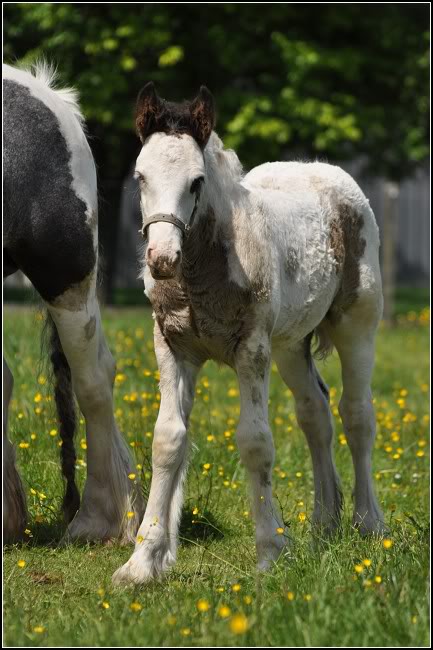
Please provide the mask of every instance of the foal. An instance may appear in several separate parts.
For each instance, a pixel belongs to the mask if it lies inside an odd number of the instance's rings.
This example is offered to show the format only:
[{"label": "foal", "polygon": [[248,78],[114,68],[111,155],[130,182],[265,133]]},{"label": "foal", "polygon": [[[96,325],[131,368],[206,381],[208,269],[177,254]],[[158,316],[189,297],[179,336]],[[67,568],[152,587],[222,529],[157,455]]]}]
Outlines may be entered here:
[{"label": "foal", "polygon": [[268,422],[268,381],[272,356],[295,399],[298,423],[306,436],[312,456],[315,489],[313,523],[329,533],[339,524],[342,499],[332,453],[333,429],[327,390],[315,367],[310,350],[313,333],[317,333],[322,353],[335,344],[341,361],[344,390],[339,409],[354,462],[355,478],[353,522],[363,534],[383,532],[383,516],[374,496],[371,473],[371,455],[375,433],[375,421],[370,390],[375,334],[382,310],[378,228],[367,200],[352,178],[337,167],[319,163],[267,163],[256,168],[243,178],[240,164],[234,152],[225,150],[214,131],[214,99],[203,86],[194,102],[178,105],[159,99],[152,83],[145,85],[138,98],[136,124],[143,146],[135,167],[140,184],[143,228],[146,243],[143,275],[146,293],[153,304],[155,349],[161,377],[161,403],[153,442],[153,475],[148,504],[131,559],[114,574],[114,581],[142,583],[158,576],[175,561],[178,528],[186,463],[188,420],[193,403],[195,381],[201,365],[210,358],[226,363],[236,371],[240,388],[241,410],[236,439],[251,483],[259,569],[267,569],[279,556],[285,543],[280,516],[273,506],[271,478],[275,450]]},{"label": "foal", "polygon": [[[71,539],[100,540],[112,537],[133,538],[139,519],[140,495],[133,493],[132,483],[128,478],[131,466],[128,450],[116,426],[113,415],[112,389],[115,365],[104,338],[96,292],[98,253],[97,187],[94,161],[82,127],[82,119],[73,90],[53,90],[54,73],[47,66],[39,65],[34,74],[4,65],[4,278],[20,269],[26,274],[47,305],[51,330],[51,355],[56,383],[55,396],[60,423],[62,469],[67,482],[63,508],[69,525],[66,537]],[[26,524],[25,494],[15,466],[13,447],[6,437],[7,413],[12,391],[13,377],[4,361],[4,540],[8,543],[20,539]],[[87,449],[87,476],[82,503],[75,483],[75,452],[73,442],[75,422],[73,389],[86,421]],[[135,515],[126,517],[129,510]]]}]

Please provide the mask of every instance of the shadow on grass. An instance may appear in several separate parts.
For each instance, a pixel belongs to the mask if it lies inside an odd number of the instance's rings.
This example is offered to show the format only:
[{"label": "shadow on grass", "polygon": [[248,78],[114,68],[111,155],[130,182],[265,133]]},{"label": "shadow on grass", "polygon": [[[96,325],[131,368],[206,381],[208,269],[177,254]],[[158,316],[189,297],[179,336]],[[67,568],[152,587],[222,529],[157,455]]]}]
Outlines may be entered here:
[{"label": "shadow on grass", "polygon": [[31,527],[31,534],[29,535],[23,534],[22,539],[12,544],[4,545],[4,549],[7,553],[8,549],[19,547],[41,547],[54,548],[58,547],[60,541],[65,533],[66,526],[61,519],[55,521],[40,523],[28,523],[28,531]]},{"label": "shadow on grass", "polygon": [[211,512],[207,510],[196,515],[192,514],[190,509],[183,508],[180,525],[180,534],[181,544],[186,544],[189,542],[200,542],[223,539],[230,532],[223,528],[216,518]]},{"label": "shadow on grass", "polygon": [[[181,544],[188,544],[188,542],[203,542],[217,540],[221,540],[231,532],[225,528],[223,529],[216,517],[209,510],[196,515],[192,515],[191,510],[185,507],[182,512],[179,534]],[[28,524],[32,534],[31,538],[25,535],[22,540],[12,545],[5,545],[3,550],[17,546],[57,548],[63,537],[66,531],[66,526],[61,517],[59,519],[48,522]],[[93,542],[74,540],[73,545],[85,546],[101,543],[99,542]]]}]

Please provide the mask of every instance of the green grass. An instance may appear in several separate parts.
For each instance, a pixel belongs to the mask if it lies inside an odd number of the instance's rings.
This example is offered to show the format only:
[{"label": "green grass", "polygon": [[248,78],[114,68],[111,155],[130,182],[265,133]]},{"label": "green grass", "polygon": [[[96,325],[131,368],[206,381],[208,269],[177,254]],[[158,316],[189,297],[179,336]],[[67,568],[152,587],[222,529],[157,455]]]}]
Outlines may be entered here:
[{"label": "green grass", "polygon": [[[129,557],[131,547],[88,545],[56,548],[63,529],[59,513],[62,491],[58,460],[58,435],[49,435],[57,428],[48,382],[42,383],[47,372],[39,362],[39,325],[33,310],[9,307],[4,315],[5,353],[16,379],[10,418],[10,438],[16,443],[18,463],[28,497],[30,515],[28,543],[6,548],[4,555],[4,640],[8,646],[353,646],[427,646],[429,642],[428,600],[429,525],[428,420],[429,335],[426,318],[401,321],[397,329],[379,331],[373,388],[376,400],[378,431],[374,460],[378,497],[383,506],[393,545],[386,550],[380,540],[363,540],[350,527],[352,470],[350,454],[337,416],[335,454],[344,489],[346,503],[342,533],[332,541],[313,544],[310,532],[313,479],[308,447],[295,422],[293,399],[275,372],[271,372],[270,417],[276,442],[275,492],[294,541],[291,561],[281,561],[269,576],[256,575],[254,539],[245,475],[235,446],[234,433],[239,410],[235,375],[228,369],[208,362],[200,376],[191,423],[192,452],[181,532],[182,541],[177,564],[163,582],[139,588],[113,588],[110,575]],[[150,312],[145,308],[125,311],[105,310],[105,332],[119,365],[115,393],[118,422],[135,452],[144,491],[149,490],[151,437],[159,403]],[[335,410],[341,391],[338,362],[334,355],[320,369],[332,391],[332,406]],[[79,458],[77,473],[82,487],[85,476],[84,430],[82,422],[76,440]],[[236,613],[246,617],[248,629],[238,635],[231,629]],[[210,605],[208,612],[198,612],[197,601],[204,598]],[[231,615],[225,619],[218,613],[222,604],[229,607]],[[358,574],[354,565],[364,566]]]}]

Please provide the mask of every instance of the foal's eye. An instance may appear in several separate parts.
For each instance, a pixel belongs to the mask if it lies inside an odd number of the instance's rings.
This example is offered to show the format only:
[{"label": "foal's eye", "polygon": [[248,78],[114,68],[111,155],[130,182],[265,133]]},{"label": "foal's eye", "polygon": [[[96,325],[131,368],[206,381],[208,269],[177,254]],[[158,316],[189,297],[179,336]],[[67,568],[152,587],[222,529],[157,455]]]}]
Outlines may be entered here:
[{"label": "foal's eye", "polygon": [[200,188],[201,185],[204,180],[204,178],[205,177],[202,176],[198,177],[193,181],[191,185],[190,192],[192,194],[196,193]]}]

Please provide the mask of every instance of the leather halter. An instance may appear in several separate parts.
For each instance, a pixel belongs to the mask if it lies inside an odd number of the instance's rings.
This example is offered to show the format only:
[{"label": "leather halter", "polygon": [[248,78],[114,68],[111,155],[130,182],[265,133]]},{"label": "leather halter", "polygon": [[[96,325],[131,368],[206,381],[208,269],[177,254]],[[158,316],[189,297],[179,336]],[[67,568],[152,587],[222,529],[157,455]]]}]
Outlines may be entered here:
[{"label": "leather halter", "polygon": [[147,227],[153,223],[162,222],[171,223],[180,229],[185,236],[190,229],[190,225],[185,223],[173,214],[161,213],[157,213],[152,215],[143,221],[143,226],[139,231],[145,240],[147,236],[146,233]]},{"label": "leather halter", "polygon": [[152,223],[161,222],[170,223],[179,228],[184,236],[187,236],[193,224],[196,214],[201,191],[199,187],[195,197],[195,204],[188,224],[186,223],[173,214],[167,213],[156,213],[143,220],[143,227],[138,231],[145,240],[147,237],[146,230]]}]

